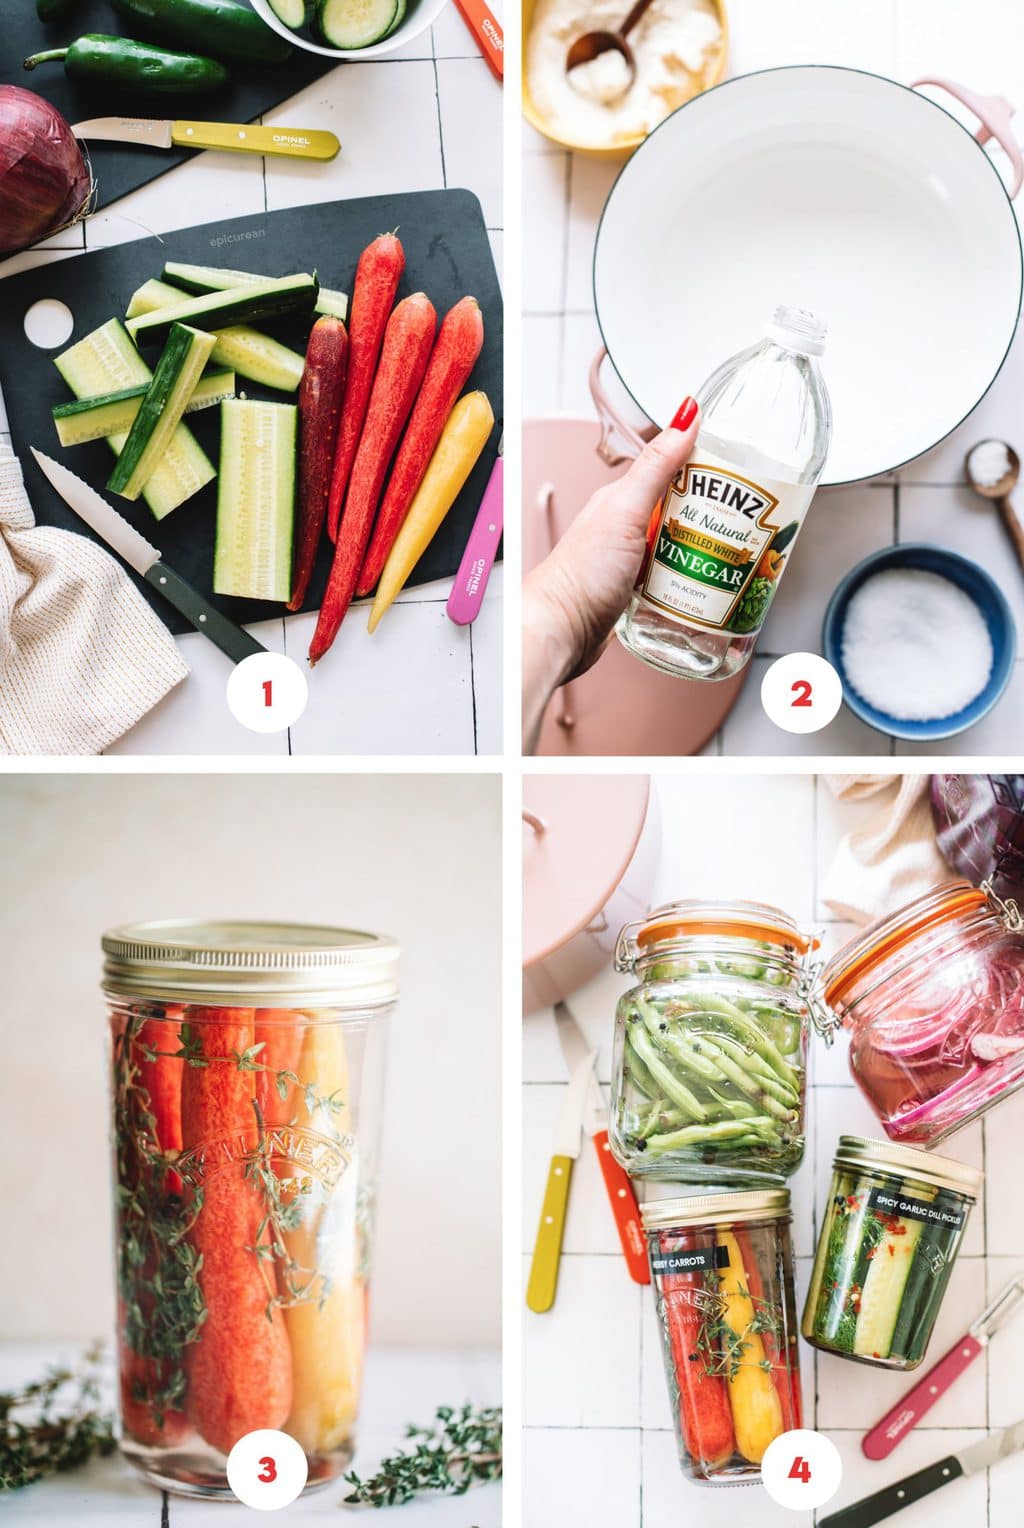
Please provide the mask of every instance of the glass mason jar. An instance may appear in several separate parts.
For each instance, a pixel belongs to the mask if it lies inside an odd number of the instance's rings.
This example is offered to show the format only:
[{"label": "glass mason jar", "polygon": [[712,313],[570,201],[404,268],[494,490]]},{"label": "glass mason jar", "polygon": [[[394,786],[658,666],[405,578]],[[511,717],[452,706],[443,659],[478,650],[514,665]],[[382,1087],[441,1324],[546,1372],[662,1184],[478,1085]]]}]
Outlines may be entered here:
[{"label": "glass mason jar", "polygon": [[610,1137],[614,1154],[630,1174],[725,1183],[778,1183],[799,1168],[804,1148],[805,1065],[810,1006],[806,992],[804,957],[814,944],[783,911],[757,903],[688,901],[668,904],[620,932],[615,968],[635,974],[637,982],[618,1002],[615,1029]]},{"label": "glass mason jar", "polygon": [[152,1484],[187,1495],[230,1498],[225,1459],[236,1440],[254,1429],[283,1429],[307,1454],[311,1488],[344,1473],[352,1459],[364,1353],[387,1015],[397,996],[397,945],[386,937],[346,930],[282,924],[174,921],[126,926],[104,934],[104,983],[110,1013],[121,1450]]},{"label": "glass mason jar", "polygon": [[788,1189],[777,1189],[650,1201],[642,1209],[678,1448],[683,1472],[697,1482],[720,1485],[757,1483],[765,1450],[778,1434],[801,1426],[801,1400]]},{"label": "glass mason jar", "polygon": [[1017,909],[971,886],[965,879],[941,885],[870,928],[832,957],[823,974],[825,1002],[851,1032],[850,1069],[892,1139],[933,1147],[1024,1083],[1024,937]]},{"label": "glass mason jar", "polygon": [[814,1347],[865,1363],[904,1370],[914,1369],[924,1357],[969,1215],[981,1187],[982,1172],[959,1162],[912,1148],[842,1135],[835,1155],[831,1185],[802,1320],[802,1334]]}]

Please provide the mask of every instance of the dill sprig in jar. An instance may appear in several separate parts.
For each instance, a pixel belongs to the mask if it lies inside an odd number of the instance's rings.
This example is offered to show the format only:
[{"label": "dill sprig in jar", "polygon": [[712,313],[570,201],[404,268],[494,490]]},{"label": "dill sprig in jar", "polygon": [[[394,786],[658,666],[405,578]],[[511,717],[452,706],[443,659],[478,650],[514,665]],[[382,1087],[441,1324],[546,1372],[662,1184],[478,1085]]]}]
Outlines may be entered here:
[{"label": "dill sprig in jar", "polygon": [[307,1454],[309,1486],[325,1484],[345,1471],[351,1461],[362,1377],[387,1017],[397,997],[397,945],[386,937],[347,930],[282,924],[178,921],[122,927],[104,934],[104,986],[110,1009],[121,1450],[152,1484],[188,1495],[231,1497],[225,1458],[239,1438],[256,1429],[280,1429],[293,1436]]}]

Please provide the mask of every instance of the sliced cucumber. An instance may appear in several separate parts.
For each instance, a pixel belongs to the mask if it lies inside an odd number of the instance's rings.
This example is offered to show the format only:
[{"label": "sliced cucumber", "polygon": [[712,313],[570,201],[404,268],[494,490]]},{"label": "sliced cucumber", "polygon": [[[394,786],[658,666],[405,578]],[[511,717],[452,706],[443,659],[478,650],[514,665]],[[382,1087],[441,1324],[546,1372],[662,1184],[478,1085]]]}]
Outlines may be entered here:
[{"label": "sliced cucumber", "polygon": [[220,594],[286,602],[290,594],[296,467],[297,409],[295,405],[238,399],[221,404],[221,447],[213,589]]},{"label": "sliced cucumber", "polygon": [[402,0],[317,0],[316,15],[316,28],[323,41],[331,46],[348,51],[364,48],[387,37],[401,21],[404,11]]},{"label": "sliced cucumber", "polygon": [[[304,356],[249,326],[234,326],[215,332],[216,343],[211,359],[215,364],[234,369],[239,375],[280,391],[293,392],[298,388],[304,367]],[[129,310],[134,306],[138,315],[154,312],[181,302],[181,291],[159,280],[151,280],[138,289],[132,298]]]},{"label": "sliced cucumber", "polygon": [[108,489],[130,500],[136,499],[162,457],[214,346],[214,336],[179,324],[173,324],[151,383],[133,422],[126,441],[107,484]]},{"label": "sliced cucumber", "polygon": [[[89,399],[139,385],[147,387],[152,379],[152,372],[132,343],[122,323],[115,317],[55,358],[55,365],[76,398]],[[143,497],[158,520],[163,518],[213,479],[216,474],[213,465],[188,428],[180,423],[173,434],[162,459],[143,489]],[[106,438],[116,456],[123,449],[128,433],[119,431]]]},{"label": "sliced cucumber", "polygon": [[294,30],[301,28],[305,21],[305,5],[304,0],[269,0],[273,12],[283,24]]},{"label": "sliced cucumber", "polygon": [[[134,387],[53,407],[52,414],[61,445],[67,447],[128,432],[138,412],[139,407],[148,390],[148,383]],[[235,374],[228,370],[209,371],[199,379],[184,412],[189,413],[218,404],[235,393]]]},{"label": "sliced cucumber", "polygon": [[253,320],[273,318],[295,312],[312,313],[317,299],[319,284],[315,275],[300,274],[263,282],[258,285],[199,295],[130,319],[125,327],[137,344],[165,341],[172,324],[179,323],[210,331]]},{"label": "sliced cucumber", "polygon": [[[253,273],[172,262],[168,262],[163,269],[162,280],[156,284],[169,291],[175,290],[166,283],[172,283],[188,291],[197,293],[229,290],[233,288],[265,283],[268,278]],[[347,294],[320,286],[314,311],[319,314],[329,314],[346,320],[348,308]]]},{"label": "sliced cucumber", "polygon": [[154,312],[161,308],[178,304],[181,300],[181,292],[175,287],[157,279],[151,279],[146,282],[133,293],[125,312],[125,318],[128,320]]}]

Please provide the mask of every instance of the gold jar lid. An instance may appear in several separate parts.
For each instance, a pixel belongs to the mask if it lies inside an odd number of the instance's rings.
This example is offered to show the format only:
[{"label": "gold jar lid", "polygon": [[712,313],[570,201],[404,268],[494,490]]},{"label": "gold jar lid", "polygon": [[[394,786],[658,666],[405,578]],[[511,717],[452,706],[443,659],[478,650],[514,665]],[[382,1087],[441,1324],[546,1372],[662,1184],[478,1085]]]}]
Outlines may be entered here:
[{"label": "gold jar lid", "polygon": [[399,945],[388,936],[342,928],[256,921],[167,920],[121,926],[103,934],[104,968],[103,991],[113,996],[228,1006],[337,1007],[343,1009],[366,1009],[388,1005],[397,999]]},{"label": "gold jar lid", "polygon": [[726,1192],[707,1195],[667,1198],[647,1202],[640,1208],[644,1230],[665,1229],[696,1225],[720,1225],[738,1221],[746,1222],[775,1219],[790,1212],[790,1193],[787,1188],[765,1190]]},{"label": "gold jar lid", "polygon": [[852,1135],[843,1135],[839,1139],[834,1159],[835,1167],[850,1167],[870,1171],[895,1172],[942,1189],[952,1190],[976,1198],[983,1182],[983,1172],[958,1161],[919,1149]]}]

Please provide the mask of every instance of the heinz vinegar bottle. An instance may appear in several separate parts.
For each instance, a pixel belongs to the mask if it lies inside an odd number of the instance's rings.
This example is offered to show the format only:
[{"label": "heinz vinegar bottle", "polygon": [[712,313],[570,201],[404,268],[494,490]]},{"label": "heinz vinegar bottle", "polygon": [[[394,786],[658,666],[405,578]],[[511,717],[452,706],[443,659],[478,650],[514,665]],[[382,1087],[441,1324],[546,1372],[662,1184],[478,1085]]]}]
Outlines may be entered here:
[{"label": "heinz vinegar bottle", "polygon": [[831,435],[831,405],[817,362],[825,347],[826,325],[806,311],[780,306],[763,341],[726,361],[697,392],[703,416],[693,456],[677,476],[652,524],[652,531],[635,591],[616,631],[625,646],[648,664],[679,677],[726,680],[748,662],[825,464]]}]

